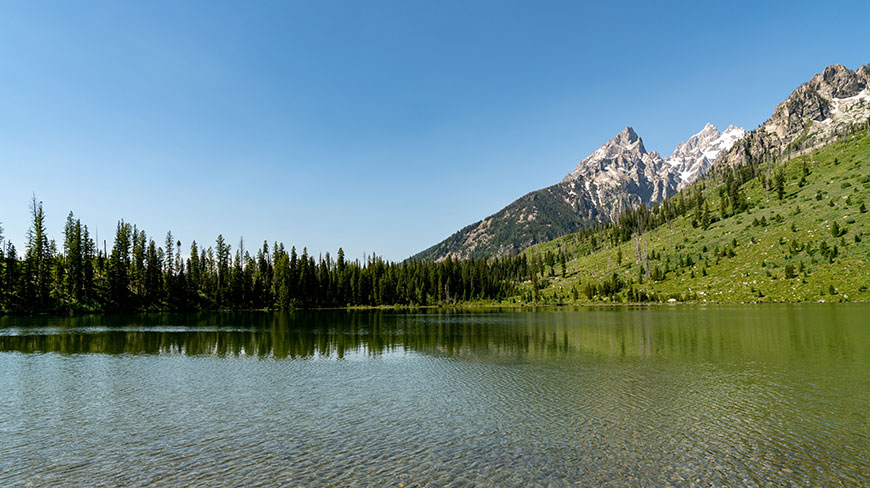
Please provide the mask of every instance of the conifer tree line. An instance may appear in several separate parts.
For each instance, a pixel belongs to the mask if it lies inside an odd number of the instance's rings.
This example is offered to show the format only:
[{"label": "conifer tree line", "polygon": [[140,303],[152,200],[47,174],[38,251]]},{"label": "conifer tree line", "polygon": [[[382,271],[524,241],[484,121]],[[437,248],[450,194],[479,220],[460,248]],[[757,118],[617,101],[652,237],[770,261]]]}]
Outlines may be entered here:
[{"label": "conifer tree line", "polygon": [[[181,242],[168,232],[161,246],[143,230],[123,220],[118,222],[111,250],[98,248],[87,227],[70,212],[66,219],[61,247],[48,238],[43,204],[34,197],[30,206],[31,222],[23,255],[5,238],[0,224],[0,313],[119,311],[278,309],[398,305],[425,306],[482,300],[539,302],[539,290],[558,274],[566,276],[566,263],[571,259],[634,240],[634,261],[640,264],[636,283],[661,280],[666,272],[649,263],[657,257],[645,244],[645,233],[687,215],[693,227],[707,228],[716,221],[746,212],[750,206],[741,186],[756,178],[769,198],[784,198],[785,175],[777,166],[792,156],[789,151],[755,157],[748,153],[744,164],[734,167],[716,166],[695,184],[652,206],[643,205],[623,211],[613,222],[595,222],[573,234],[559,238],[561,246],[557,252],[530,250],[517,255],[485,259],[411,260],[395,263],[374,255],[362,260],[348,261],[340,248],[336,255],[314,256],[277,242],[247,251],[242,240],[235,249],[221,235],[207,248],[193,241],[185,258]],[[586,296],[612,295],[636,282],[612,276],[599,283],[583,283]],[[860,126],[838,134],[833,140],[842,140],[862,130]],[[798,187],[804,186],[810,169],[804,162]],[[719,195],[717,209],[710,205],[709,195]],[[655,297],[631,295],[632,301],[647,301]],[[619,248],[616,265],[625,257]],[[734,249],[723,249],[722,256],[728,256]],[[531,283],[530,291],[518,286]],[[692,266],[689,257],[681,266]],[[836,245],[829,257],[836,257]]]},{"label": "conifer tree line", "polygon": [[434,305],[480,300],[499,300],[513,295],[514,283],[527,277],[529,264],[525,257],[458,260],[449,258],[441,262],[418,261],[390,262],[376,255],[361,260],[348,260],[340,247],[336,255],[315,256],[277,242],[248,251],[242,240],[235,248],[220,234],[212,246],[191,242],[185,255],[182,244],[169,231],[161,246],[143,230],[123,220],[118,222],[111,248],[100,249],[86,226],[70,212],[63,230],[63,243],[48,239],[43,204],[34,197],[30,205],[31,221],[24,253],[20,255],[13,242],[5,241],[0,231],[0,312],[13,313],[56,312],[122,312],[172,310],[236,310],[398,305]]}]

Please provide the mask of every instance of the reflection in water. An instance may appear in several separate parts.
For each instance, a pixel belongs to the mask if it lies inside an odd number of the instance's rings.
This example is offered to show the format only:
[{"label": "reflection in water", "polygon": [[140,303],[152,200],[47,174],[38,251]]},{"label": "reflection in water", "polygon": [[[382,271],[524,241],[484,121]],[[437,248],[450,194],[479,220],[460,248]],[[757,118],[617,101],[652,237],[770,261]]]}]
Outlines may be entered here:
[{"label": "reflection in water", "polygon": [[829,485],[868,486],[870,469],[870,347],[869,306],[817,306],[612,308],[569,311],[448,313],[336,312],[0,318],[0,486],[377,486],[444,486],[448,485],[501,486]]},{"label": "reflection in water", "polygon": [[611,357],[766,357],[772,355],[799,358],[817,356],[832,359],[849,359],[855,352],[849,329],[862,323],[851,319],[864,311],[818,307],[722,308],[706,311],[702,309],[611,309],[573,312],[477,313],[312,312],[288,313],[155,314],[136,316],[105,316],[16,318],[0,317],[0,351],[123,354],[167,354],[293,358],[328,357],[344,358],[347,353],[380,354],[402,350],[457,356],[489,354],[544,359],[583,353]]}]

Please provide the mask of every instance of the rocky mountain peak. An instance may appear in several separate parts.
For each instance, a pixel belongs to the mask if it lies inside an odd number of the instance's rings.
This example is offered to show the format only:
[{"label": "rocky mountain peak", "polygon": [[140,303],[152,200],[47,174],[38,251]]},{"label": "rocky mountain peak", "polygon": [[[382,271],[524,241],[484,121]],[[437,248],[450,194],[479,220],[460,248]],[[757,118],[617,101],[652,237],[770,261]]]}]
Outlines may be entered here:
[{"label": "rocky mountain peak", "polygon": [[589,177],[590,174],[617,168],[627,168],[640,161],[647,152],[641,139],[632,127],[628,126],[613,138],[580,162],[573,171],[564,177],[562,181],[570,181]]},{"label": "rocky mountain peak", "polygon": [[862,79],[863,77],[842,65],[833,65],[825,68],[822,73],[816,75],[810,80],[809,85],[813,87],[817,92],[826,98],[830,99],[835,98],[847,98],[855,96],[863,90],[866,86],[867,80]]},{"label": "rocky mountain peak", "polygon": [[639,156],[647,152],[640,137],[631,126],[629,126],[624,129],[612,139],[606,143],[584,160],[590,161],[602,158],[612,158],[622,154],[630,154],[635,156]]},{"label": "rocky mountain peak", "polygon": [[615,220],[627,209],[662,201],[676,193],[679,186],[695,180],[722,150],[727,149],[744,131],[731,126],[722,134],[711,124],[706,124],[703,130],[678,147],[675,153],[681,157],[679,163],[675,163],[673,157],[666,161],[657,151],[647,152],[640,137],[631,126],[627,127],[580,162],[575,169],[557,184],[526,194],[498,212],[455,233],[443,241],[418,254],[417,258],[440,260],[450,256],[458,258],[468,257],[501,256],[519,251],[535,243],[545,241],[578,230],[591,223]]},{"label": "rocky mountain peak", "polygon": [[620,132],[617,136],[604,146],[615,147],[619,151],[627,151],[638,154],[642,154],[646,153],[646,149],[644,148],[642,139],[640,137],[631,126],[627,126],[624,130]]},{"label": "rocky mountain peak", "polygon": [[708,122],[702,130],[677,146],[672,154],[667,160],[668,165],[679,175],[678,188],[682,188],[692,183],[710,167],[719,155],[731,148],[732,145],[744,136],[746,130],[730,125],[725,131],[720,133],[714,125]]},{"label": "rocky mountain peak", "polygon": [[620,132],[613,140],[621,144],[631,144],[635,142],[640,139],[640,138],[633,128],[634,127],[628,126]]},{"label": "rocky mountain peak", "polygon": [[602,220],[615,219],[623,210],[642,204],[651,204],[675,193],[678,180],[658,152],[647,152],[639,135],[629,126],[580,162],[575,169],[560,182],[571,196],[565,201],[574,208],[587,207],[593,209],[589,217]]},{"label": "rocky mountain peak", "polygon": [[744,164],[749,160],[762,161],[778,157],[785,153],[801,151],[827,143],[852,127],[866,123],[870,115],[870,65],[863,65],[854,72],[841,65],[831,65],[794,90],[787,99],[777,105],[771,117],[758,129],[752,131],[734,148],[727,153],[718,164],[733,166]]}]

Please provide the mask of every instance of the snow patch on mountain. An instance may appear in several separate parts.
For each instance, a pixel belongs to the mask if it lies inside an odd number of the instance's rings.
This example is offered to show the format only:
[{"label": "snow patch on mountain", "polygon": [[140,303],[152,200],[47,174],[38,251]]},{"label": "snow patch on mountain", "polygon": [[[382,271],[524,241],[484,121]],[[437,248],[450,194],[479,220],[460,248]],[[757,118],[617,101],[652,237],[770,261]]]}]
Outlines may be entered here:
[{"label": "snow patch on mountain", "polygon": [[[665,159],[657,151],[647,152],[642,140],[632,128],[628,127],[614,138],[580,161],[574,170],[563,178],[562,183],[581,182],[590,200],[613,219],[617,211],[625,210],[618,205],[614,209],[604,208],[606,203],[626,201],[626,192],[638,203],[650,204],[664,200],[695,181],[710,168],[718,156],[729,149],[745,135],[745,130],[732,125],[722,132],[709,122],[701,131],[676,147],[672,155]],[[594,189],[590,188],[591,183],[595,185]]]},{"label": "snow patch on mountain", "polygon": [[707,123],[703,129],[688,140],[678,145],[672,154],[666,161],[679,177],[678,189],[688,186],[695,181],[712,166],[717,157],[729,149],[745,135],[745,129],[730,125],[721,134],[713,124]]},{"label": "snow patch on mountain", "polygon": [[[832,107],[830,111],[830,116],[818,123],[824,125],[845,125],[864,122],[870,113],[870,89],[864,89],[856,95],[850,97],[840,98],[832,97]],[[841,124],[831,124],[837,122]]]}]

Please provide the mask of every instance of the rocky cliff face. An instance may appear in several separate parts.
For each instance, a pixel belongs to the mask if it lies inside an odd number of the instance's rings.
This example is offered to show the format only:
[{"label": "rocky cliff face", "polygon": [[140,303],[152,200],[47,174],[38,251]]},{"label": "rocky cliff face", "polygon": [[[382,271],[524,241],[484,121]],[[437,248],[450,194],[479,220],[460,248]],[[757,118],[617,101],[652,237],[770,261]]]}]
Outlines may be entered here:
[{"label": "rocky cliff face", "polygon": [[870,65],[863,66],[854,72],[841,65],[832,65],[794,90],[788,98],[777,106],[769,119],[757,129],[752,131],[725,153],[716,164],[732,166],[745,164],[750,161],[765,161],[791,151],[798,151],[830,142],[833,138],[857,125],[865,124],[870,116]]},{"label": "rocky cliff face", "polygon": [[574,193],[574,200],[588,200],[606,219],[613,219],[627,207],[659,201],[676,192],[676,182],[664,160],[657,152],[647,152],[641,139],[631,127],[627,127],[613,139],[580,162],[574,170],[563,178],[561,184],[570,187],[570,191]]},{"label": "rocky cliff face", "polygon": [[583,160],[557,184],[525,195],[492,216],[464,228],[440,243],[418,254],[415,258],[440,260],[450,256],[457,258],[501,256],[520,251],[533,244],[546,241],[577,230],[592,223],[616,219],[623,211],[644,204],[650,205],[674,195],[680,187],[692,181],[705,171],[717,156],[743,134],[743,130],[732,127],[720,134],[710,123],[703,130],[678,147],[667,161],[657,152],[647,152],[642,140],[632,128],[628,127]]}]

